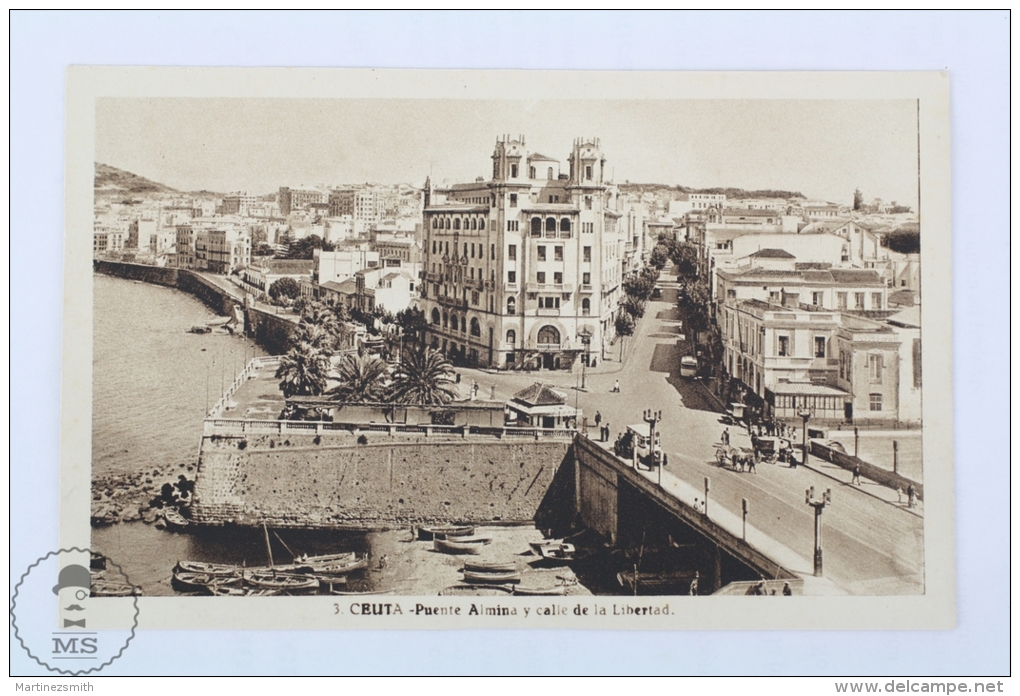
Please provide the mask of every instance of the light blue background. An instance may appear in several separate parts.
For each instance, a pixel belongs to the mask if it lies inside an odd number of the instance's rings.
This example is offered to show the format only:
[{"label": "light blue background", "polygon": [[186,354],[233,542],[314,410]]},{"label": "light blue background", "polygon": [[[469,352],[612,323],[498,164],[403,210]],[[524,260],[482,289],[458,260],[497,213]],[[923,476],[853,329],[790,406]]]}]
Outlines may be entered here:
[{"label": "light blue background", "polygon": [[[11,17],[11,583],[41,554],[57,547],[63,207],[64,71],[68,64],[677,70],[949,70],[952,94],[955,409],[958,629],[934,632],[627,632],[569,631],[142,633],[108,674],[844,674],[1007,674],[1009,669],[1009,408],[1007,378],[1009,371],[1009,13],[746,13],[334,14],[122,13],[14,13]],[[13,642],[11,674],[44,674]]]}]

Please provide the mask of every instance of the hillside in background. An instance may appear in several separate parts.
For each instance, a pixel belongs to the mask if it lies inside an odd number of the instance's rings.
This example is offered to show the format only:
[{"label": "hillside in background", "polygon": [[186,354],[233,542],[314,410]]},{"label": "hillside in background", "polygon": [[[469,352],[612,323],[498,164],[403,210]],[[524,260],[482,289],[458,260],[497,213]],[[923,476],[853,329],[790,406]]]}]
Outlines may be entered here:
[{"label": "hillside in background", "polygon": [[796,191],[774,190],[748,190],[730,187],[696,188],[684,186],[672,186],[660,184],[645,184],[628,182],[618,185],[621,192],[642,194],[649,193],[656,195],[671,195],[687,193],[724,194],[730,199],[755,198],[806,198],[803,194]]},{"label": "hillside in background", "polygon": [[160,183],[153,181],[130,172],[97,162],[95,166],[95,174],[94,185],[97,194],[101,193],[107,195],[165,193],[170,194],[179,193],[177,190]]},{"label": "hillside in background", "polygon": [[221,198],[223,194],[216,192],[203,190],[199,191],[181,191],[125,170],[101,163],[95,162],[94,188],[96,197],[110,199],[121,198],[138,202],[139,197],[164,196],[178,196],[182,195],[199,198]]}]

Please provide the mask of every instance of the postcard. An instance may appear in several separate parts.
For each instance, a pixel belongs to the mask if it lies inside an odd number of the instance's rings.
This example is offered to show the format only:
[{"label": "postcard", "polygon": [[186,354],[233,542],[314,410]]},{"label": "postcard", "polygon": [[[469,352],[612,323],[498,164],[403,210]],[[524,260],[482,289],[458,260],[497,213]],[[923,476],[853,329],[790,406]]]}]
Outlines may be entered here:
[{"label": "postcard", "polygon": [[922,629],[955,626],[951,363],[949,89],[946,73],[674,73],[73,67],[68,71],[61,542],[44,595],[73,593],[89,620],[68,632],[217,628]]}]

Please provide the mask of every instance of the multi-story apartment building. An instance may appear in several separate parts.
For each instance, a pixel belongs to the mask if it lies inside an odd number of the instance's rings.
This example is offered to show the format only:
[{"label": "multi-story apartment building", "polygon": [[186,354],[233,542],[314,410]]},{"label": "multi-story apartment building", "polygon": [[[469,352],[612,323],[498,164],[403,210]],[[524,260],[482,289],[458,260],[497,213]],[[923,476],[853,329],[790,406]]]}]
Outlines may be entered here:
[{"label": "multi-story apartment building", "polygon": [[614,321],[620,295],[624,241],[617,223],[616,191],[606,176],[606,162],[597,139],[575,141],[568,159],[569,170],[561,174],[559,161],[526,150],[524,138],[502,137],[495,143],[492,180],[458,185],[443,191],[445,202],[434,202],[430,182],[426,182],[423,219],[424,249],[421,305],[429,322],[428,343],[458,362],[508,368],[562,369],[571,367],[577,359],[597,357],[614,334]]},{"label": "multi-story apartment building", "polygon": [[231,229],[199,229],[195,235],[194,250],[195,268],[225,275],[241,269],[250,264],[251,258],[251,239],[249,233],[245,230],[235,228]]},{"label": "multi-story apartment building", "polygon": [[[881,372],[883,365],[898,365],[903,330],[893,330],[886,320],[891,313],[887,305],[888,286],[875,269],[797,269],[791,254],[770,248],[759,253],[754,268],[718,272],[719,308],[717,318],[723,341],[723,367],[749,391],[776,418],[796,419],[804,408],[815,418],[826,421],[908,421],[909,408],[901,413],[897,377],[886,376],[883,389],[864,392],[867,381],[858,374],[862,361],[876,363],[872,376]],[[881,393],[875,400],[877,408],[861,401],[863,394]],[[880,357],[858,357],[874,354]]]},{"label": "multi-story apartment building", "polygon": [[280,187],[279,192],[279,207],[282,215],[286,216],[297,210],[304,210],[312,203],[328,203],[328,193],[322,189],[306,187]]},{"label": "multi-story apartment building", "polygon": [[229,215],[238,215],[247,216],[251,208],[261,203],[259,197],[245,192],[237,192],[228,195],[223,198],[221,209],[222,214]]}]

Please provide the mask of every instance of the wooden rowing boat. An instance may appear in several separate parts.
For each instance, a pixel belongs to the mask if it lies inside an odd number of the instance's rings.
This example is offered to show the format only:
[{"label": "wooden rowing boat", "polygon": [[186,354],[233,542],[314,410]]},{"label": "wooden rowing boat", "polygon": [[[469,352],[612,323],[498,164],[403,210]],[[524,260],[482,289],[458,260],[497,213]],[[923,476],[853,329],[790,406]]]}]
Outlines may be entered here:
[{"label": "wooden rowing boat", "polygon": [[688,594],[690,590],[690,584],[696,575],[695,571],[653,572],[640,572],[636,574],[632,571],[624,571],[617,574],[618,583],[633,593],[636,585],[637,589],[636,593],[640,595],[681,595]]},{"label": "wooden rowing boat", "polygon": [[523,587],[518,585],[514,587],[513,592],[515,595],[530,596],[560,596],[565,594],[565,586],[559,585],[544,587]]},{"label": "wooden rowing boat", "polygon": [[168,529],[170,528],[177,529],[182,529],[189,526],[189,521],[184,517],[180,513],[177,509],[168,507],[162,509],[162,517]]},{"label": "wooden rowing boat", "polygon": [[505,572],[482,572],[464,571],[463,576],[464,581],[468,583],[493,583],[497,584],[516,583],[520,582],[521,578],[521,574],[517,571]]},{"label": "wooden rowing boat", "polygon": [[487,561],[476,560],[472,561],[466,561],[462,570],[481,573],[502,572],[512,572],[516,570],[516,564],[512,561]]},{"label": "wooden rowing boat", "polygon": [[467,544],[472,543],[488,545],[492,543],[493,537],[485,535],[470,535],[466,536],[447,537],[446,541],[454,541],[452,542]]},{"label": "wooden rowing boat", "polygon": [[513,590],[512,587],[501,585],[453,585],[445,588],[439,592],[439,596],[505,596],[511,594]]},{"label": "wooden rowing boat", "polygon": [[484,546],[484,543],[461,543],[456,541],[436,538],[433,541],[434,550],[444,553],[453,554],[472,554],[476,555],[480,554]]},{"label": "wooden rowing boat", "polygon": [[242,568],[236,565],[212,563],[197,561],[179,560],[174,568],[174,572],[200,573],[217,576],[240,576]]},{"label": "wooden rowing boat", "polygon": [[257,570],[245,572],[243,576],[245,583],[252,587],[271,590],[295,592],[313,592],[319,588],[320,583],[315,577],[297,574],[279,572],[272,570]]},{"label": "wooden rowing boat", "polygon": [[466,525],[441,525],[439,526],[426,526],[418,527],[418,535],[420,540],[432,540],[438,538],[445,538],[474,535],[475,527]]},{"label": "wooden rowing boat", "polygon": [[184,592],[205,591],[212,586],[241,586],[241,576],[237,574],[231,576],[182,571],[176,571],[173,575],[171,583],[175,590]]},{"label": "wooden rowing boat", "polygon": [[90,591],[91,596],[96,597],[119,597],[136,596],[141,595],[141,588],[124,582],[113,581],[97,578],[92,581]]}]

